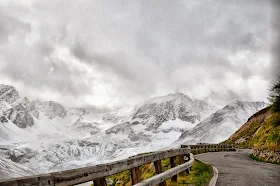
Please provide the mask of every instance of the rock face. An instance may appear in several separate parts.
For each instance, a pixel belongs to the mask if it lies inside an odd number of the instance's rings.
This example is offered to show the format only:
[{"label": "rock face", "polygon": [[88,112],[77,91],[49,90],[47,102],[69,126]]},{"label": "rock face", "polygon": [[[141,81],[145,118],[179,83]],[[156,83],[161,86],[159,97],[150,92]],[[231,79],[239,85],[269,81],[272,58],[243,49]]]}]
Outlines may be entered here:
[{"label": "rock face", "polygon": [[17,91],[14,87],[6,85],[0,85],[0,110],[2,115],[1,118],[2,123],[4,122],[8,122],[7,118],[8,119],[12,121],[12,122],[20,128],[27,128],[25,127],[30,126],[34,125],[34,121],[32,117],[29,112],[23,104],[16,101],[18,101],[20,97]]},{"label": "rock face", "polygon": [[69,115],[73,115],[82,116],[86,114],[87,114],[91,113],[87,110],[83,108],[71,108],[67,110],[67,114]]},{"label": "rock face", "polygon": [[3,115],[3,111],[4,112],[10,108],[12,108],[12,106],[6,102],[4,101],[0,101],[0,115]]},{"label": "rock face", "polygon": [[82,118],[80,118],[74,123],[74,127],[72,128],[75,128],[77,130],[87,130],[91,135],[98,134],[96,133],[100,132],[100,130],[98,126],[98,123],[92,122],[93,123],[89,122],[86,122],[82,121]]},{"label": "rock face", "polygon": [[10,109],[9,109],[5,112],[5,116],[20,128],[26,128],[26,127],[34,125],[34,121],[31,115],[25,107],[24,107],[21,103],[14,106]]},{"label": "rock face", "polygon": [[28,98],[24,97],[22,101],[21,102],[22,104],[29,112],[31,114],[36,118],[39,119],[39,112],[34,103],[28,100]]},{"label": "rock face", "polygon": [[[216,107],[208,104],[205,102],[197,100],[192,100],[187,96],[181,93],[176,93],[161,97],[158,97],[148,100],[142,104],[135,106],[131,113],[127,115],[131,116],[127,120],[131,125],[135,125],[140,124],[145,125],[145,130],[150,131],[156,131],[160,126],[164,122],[171,120],[179,119],[186,122],[194,125],[199,122],[203,118],[211,113],[216,110]],[[117,114],[106,118],[107,120],[122,121],[122,117]]]},{"label": "rock face", "polygon": [[14,87],[7,85],[1,85],[0,83],[0,102],[2,101],[6,102],[10,104],[14,102],[18,99],[19,99],[19,95],[17,91]]},{"label": "rock face", "polygon": [[197,100],[192,100],[187,96],[181,93],[172,94],[162,97],[160,97],[149,100],[139,107],[132,117],[132,120],[143,120],[146,126],[147,126],[146,130],[156,130],[164,122],[170,120],[174,120],[178,118],[183,121],[188,122],[192,124],[198,123],[201,119],[205,113],[210,113],[214,111],[215,107],[210,105],[205,102]]},{"label": "rock face", "polygon": [[145,102],[127,110],[123,110],[119,112],[112,113],[103,117],[107,121],[116,122],[119,124],[106,130],[106,134],[125,135],[132,141],[140,140],[142,141],[151,142],[158,134],[167,135],[175,131],[176,135],[181,134],[183,128],[190,128],[195,126],[200,121],[204,118],[212,113],[217,107],[210,105],[205,102],[197,100],[192,100],[187,96],[181,93],[176,93],[161,97],[157,97],[146,101]]},{"label": "rock face", "polygon": [[60,104],[53,101],[49,101],[45,102],[35,101],[33,103],[38,110],[44,113],[44,115],[48,117],[50,119],[54,119],[52,118],[59,117],[64,118],[67,114],[67,113],[64,107]]},{"label": "rock face", "polygon": [[267,150],[262,149],[262,150],[255,149],[253,155],[258,158],[266,161],[267,162],[277,163],[280,164],[280,150],[277,150],[273,151],[269,150],[265,149]]},{"label": "rock face", "polygon": [[190,130],[183,132],[182,134],[176,143],[196,144],[197,143],[217,143],[221,142],[225,140],[233,133],[244,123],[246,122],[249,117],[268,105],[264,102],[249,102],[235,101],[214,113],[210,116],[201,122],[194,128]]},{"label": "rock face", "polygon": [[4,116],[0,116],[0,121],[1,123],[8,122],[8,119]]}]

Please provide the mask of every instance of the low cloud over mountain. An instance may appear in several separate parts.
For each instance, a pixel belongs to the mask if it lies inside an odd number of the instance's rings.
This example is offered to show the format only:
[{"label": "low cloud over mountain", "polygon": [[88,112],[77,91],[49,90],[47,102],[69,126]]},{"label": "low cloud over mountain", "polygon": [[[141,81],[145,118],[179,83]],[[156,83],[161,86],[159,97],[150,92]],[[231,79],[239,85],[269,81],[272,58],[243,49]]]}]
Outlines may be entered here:
[{"label": "low cloud over mountain", "polygon": [[0,82],[14,86],[20,91],[22,95],[34,99],[57,101],[70,107],[77,106],[87,107],[99,112],[110,111],[128,104],[135,104],[142,100],[172,92],[182,92],[194,98],[210,102],[217,105],[224,105],[236,99],[257,100],[265,100],[269,83],[275,76],[279,63],[272,59],[277,52],[278,44],[271,50],[273,44],[277,39],[277,29],[279,25],[272,11],[273,4],[268,1],[253,0],[221,1],[210,0],[200,1],[195,0],[187,1],[163,1],[159,3],[148,1],[127,1],[123,2],[101,1],[77,1],[69,4],[67,0],[53,1],[0,1]]}]

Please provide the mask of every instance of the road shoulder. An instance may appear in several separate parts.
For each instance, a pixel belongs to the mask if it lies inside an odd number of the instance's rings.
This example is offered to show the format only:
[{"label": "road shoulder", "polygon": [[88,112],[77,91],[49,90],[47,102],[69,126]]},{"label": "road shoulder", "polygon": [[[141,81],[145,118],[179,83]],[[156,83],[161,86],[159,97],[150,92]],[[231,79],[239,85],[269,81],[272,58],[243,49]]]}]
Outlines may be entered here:
[{"label": "road shoulder", "polygon": [[196,160],[200,161],[205,164],[210,165],[213,169],[213,176],[210,181],[208,185],[209,186],[215,186],[218,178],[218,169],[214,166],[208,163],[196,158]]}]

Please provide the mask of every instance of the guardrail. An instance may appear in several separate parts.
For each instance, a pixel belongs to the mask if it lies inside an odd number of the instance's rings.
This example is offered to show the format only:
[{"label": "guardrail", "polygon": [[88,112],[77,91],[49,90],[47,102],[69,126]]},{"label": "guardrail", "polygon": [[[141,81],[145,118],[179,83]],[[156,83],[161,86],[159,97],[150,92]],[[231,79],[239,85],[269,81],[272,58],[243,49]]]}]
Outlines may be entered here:
[{"label": "guardrail", "polygon": [[[165,151],[160,151],[152,153],[135,156],[127,159],[104,164],[81,168],[52,173],[26,177],[18,178],[2,181],[0,181],[0,186],[30,186],[28,185],[37,186],[65,186],[78,184],[93,181],[94,186],[106,186],[106,177],[128,170],[130,170],[131,174],[132,184],[138,186],[153,186],[158,184],[161,186],[166,186],[165,180],[171,178],[172,181],[177,181],[177,174],[181,174],[185,172],[189,173],[194,162],[194,158],[191,152],[191,148],[188,146],[177,149],[173,149]],[[139,166],[153,162],[156,170],[157,175],[143,181],[140,180],[140,175]],[[171,169],[164,172],[162,170],[161,160],[165,159],[170,158]],[[176,163],[176,157],[179,156],[179,161],[180,162]]]},{"label": "guardrail", "polygon": [[[134,156],[126,159],[105,164],[96,165],[83,168],[73,169],[64,171],[19,178],[10,179],[4,181],[0,181],[0,186],[63,186],[74,185],[91,181],[93,180],[94,186],[107,186],[106,177],[128,170],[130,169],[132,184],[136,186],[152,186],[157,185],[162,186],[166,186],[165,180],[171,178],[172,181],[177,182],[177,174],[183,175],[184,172],[189,173],[194,162],[193,154],[196,154],[206,152],[231,151],[235,150],[232,145],[220,144],[200,144],[198,145],[181,145],[181,148],[162,151]],[[157,175],[156,175],[148,179],[141,181],[140,178],[141,177],[139,169],[141,165],[152,163],[153,161]],[[171,169],[163,172],[162,167],[161,160],[165,159],[170,158]],[[179,162],[176,164],[176,157],[179,156]]]},{"label": "guardrail", "polygon": [[246,146],[234,145],[233,148],[240,149],[254,149],[254,147],[252,146]]},{"label": "guardrail", "polygon": [[197,154],[207,152],[212,152],[229,151],[235,151],[234,147],[232,145],[222,144],[200,144],[198,145],[181,145],[182,148],[190,147],[193,154]]}]

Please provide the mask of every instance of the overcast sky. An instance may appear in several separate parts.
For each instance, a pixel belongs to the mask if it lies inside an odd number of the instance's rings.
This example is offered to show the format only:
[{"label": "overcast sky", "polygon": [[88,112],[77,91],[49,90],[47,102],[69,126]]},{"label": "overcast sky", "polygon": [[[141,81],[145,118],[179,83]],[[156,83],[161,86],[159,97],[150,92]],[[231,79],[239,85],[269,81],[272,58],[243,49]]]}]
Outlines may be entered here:
[{"label": "overcast sky", "polygon": [[183,92],[192,98],[204,100],[214,104],[222,106],[236,99],[266,101],[267,93],[271,81],[280,69],[279,64],[274,58],[274,54],[279,54],[275,49],[277,38],[277,25],[269,1],[257,0],[192,0],[128,1],[80,0],[76,1],[62,0],[21,0],[0,0],[0,83],[9,84],[15,86],[22,96],[26,96],[31,99],[50,100],[57,101],[69,107],[77,106],[92,107],[102,111],[140,102],[146,99],[175,92]]}]

